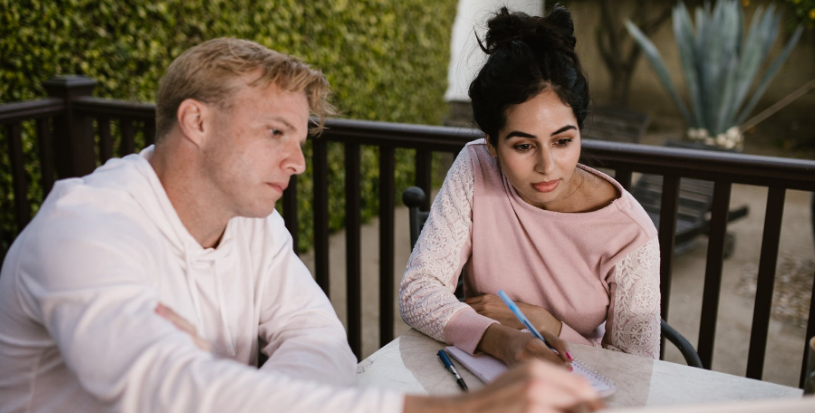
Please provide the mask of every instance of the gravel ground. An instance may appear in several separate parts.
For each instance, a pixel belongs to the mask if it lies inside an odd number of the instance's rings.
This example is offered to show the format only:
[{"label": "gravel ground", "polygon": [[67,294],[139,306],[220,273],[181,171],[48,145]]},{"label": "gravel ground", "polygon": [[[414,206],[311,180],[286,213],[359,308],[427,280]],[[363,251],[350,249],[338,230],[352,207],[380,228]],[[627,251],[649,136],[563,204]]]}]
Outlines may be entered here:
[{"label": "gravel ground", "polygon": [[[773,292],[773,299],[771,313],[771,318],[802,328],[806,328],[813,286],[815,279],[815,260],[807,257],[786,256],[779,258]],[[743,273],[738,285],[737,294],[750,299],[755,298],[758,268],[756,264],[751,263],[743,266]]]}]

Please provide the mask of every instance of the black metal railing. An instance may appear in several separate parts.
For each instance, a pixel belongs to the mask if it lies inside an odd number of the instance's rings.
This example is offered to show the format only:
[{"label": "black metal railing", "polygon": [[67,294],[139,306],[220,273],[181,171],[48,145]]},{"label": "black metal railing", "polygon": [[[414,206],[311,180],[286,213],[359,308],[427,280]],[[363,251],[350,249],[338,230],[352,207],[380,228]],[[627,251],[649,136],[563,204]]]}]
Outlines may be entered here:
[{"label": "black metal railing", "polygon": [[[769,188],[759,264],[758,277],[746,376],[758,379],[762,378],[785,193],[787,189],[815,191],[815,161],[808,161],[710,151],[585,140],[582,149],[590,155],[590,164],[612,170],[617,180],[626,188],[630,188],[633,172],[663,175],[663,186],[659,235],[662,260],[661,267],[662,317],[668,319],[672,261],[681,177],[714,181],[714,194],[704,282],[698,351],[705,368],[711,368],[721,283],[728,210],[732,184],[750,184]],[[433,152],[457,152],[468,142],[483,136],[478,130],[378,122],[330,119],[322,136],[312,139],[315,280],[329,295],[328,212],[328,186],[327,147],[330,142],[340,142],[345,149],[347,313],[348,340],[353,351],[360,357],[362,346],[360,200],[360,149],[364,144],[379,148],[380,323],[380,346],[392,341],[394,334],[394,190],[395,149],[404,148],[416,150],[416,184],[430,194],[431,174],[431,156]],[[58,78],[45,83],[51,98],[41,100],[0,105],[0,124],[4,124],[11,162],[17,226],[20,231],[30,219],[31,210],[26,199],[27,186],[20,125],[28,120],[36,122],[44,193],[51,188],[55,179],[89,174],[97,164],[115,155],[124,155],[133,151],[135,131],[140,129],[146,145],[151,143],[155,130],[155,105],[90,98],[93,82],[87,78]],[[293,177],[283,199],[283,216],[296,245],[298,237],[297,196],[297,177]],[[815,336],[815,305],[811,305],[805,337]],[[112,148],[111,122],[117,122],[121,141],[118,152]],[[807,361],[805,351],[801,374]]]}]

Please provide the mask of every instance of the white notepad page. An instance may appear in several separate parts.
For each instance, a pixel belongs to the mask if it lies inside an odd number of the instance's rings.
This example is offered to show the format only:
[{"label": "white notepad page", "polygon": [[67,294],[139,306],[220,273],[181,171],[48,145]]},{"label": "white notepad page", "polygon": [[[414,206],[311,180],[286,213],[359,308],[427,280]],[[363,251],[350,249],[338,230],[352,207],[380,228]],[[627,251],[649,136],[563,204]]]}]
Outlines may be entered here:
[{"label": "white notepad page", "polygon": [[[485,354],[473,356],[460,349],[453,346],[447,346],[446,351],[473,374],[485,383],[489,383],[493,381],[508,369],[504,363],[493,357]],[[587,379],[601,397],[607,397],[615,392],[616,388],[610,381],[591,369],[576,361],[572,361],[573,372]]]}]

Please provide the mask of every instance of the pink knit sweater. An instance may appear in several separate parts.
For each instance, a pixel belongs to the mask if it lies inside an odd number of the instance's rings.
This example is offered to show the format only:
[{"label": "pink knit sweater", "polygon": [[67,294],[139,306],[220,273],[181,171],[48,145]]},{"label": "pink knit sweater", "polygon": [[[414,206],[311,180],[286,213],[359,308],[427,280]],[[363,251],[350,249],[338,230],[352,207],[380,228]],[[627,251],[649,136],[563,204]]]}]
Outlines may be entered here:
[{"label": "pink knit sweater", "polygon": [[522,200],[502,173],[496,160],[489,156],[483,139],[469,143],[458,156],[433,204],[429,217],[408,263],[400,288],[400,309],[404,320],[413,327],[436,339],[473,353],[487,327],[496,321],[478,314],[468,305],[458,301],[453,294],[459,275],[463,276],[466,296],[473,296],[505,290],[514,300],[541,306],[562,322],[561,338],[571,342],[605,347],[654,358],[658,358],[660,341],[659,249],[656,230],[647,214],[634,198],[609,176],[585,166],[579,167],[611,182],[622,195],[604,208],[586,213],[560,213],[537,208]]}]

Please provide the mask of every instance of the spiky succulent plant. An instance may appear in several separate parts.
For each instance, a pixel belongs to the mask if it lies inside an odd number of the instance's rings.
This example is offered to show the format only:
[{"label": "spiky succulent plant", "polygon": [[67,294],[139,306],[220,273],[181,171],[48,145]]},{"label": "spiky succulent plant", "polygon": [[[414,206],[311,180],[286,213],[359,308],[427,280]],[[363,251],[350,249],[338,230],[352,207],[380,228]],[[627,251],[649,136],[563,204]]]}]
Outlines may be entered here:
[{"label": "spiky succulent plant", "polygon": [[[760,5],[755,12],[745,38],[743,11],[740,2],[733,0],[719,0],[712,9],[709,3],[695,9],[696,28],[692,23],[690,14],[684,3],[679,2],[673,11],[673,28],[687,88],[690,109],[681,99],[669,75],[660,53],[649,39],[630,21],[625,22],[627,29],[642,49],[651,67],[690,127],[689,137],[710,144],[731,148],[741,145],[741,132],[737,126],[744,122],[756,105],[772,79],[789,55],[800,37],[804,27],[797,28],[781,52],[759,76],[760,69],[767,58],[771,47],[778,35],[781,17],[772,3],[765,11]],[[757,85],[752,89],[755,79],[759,79]]]}]

